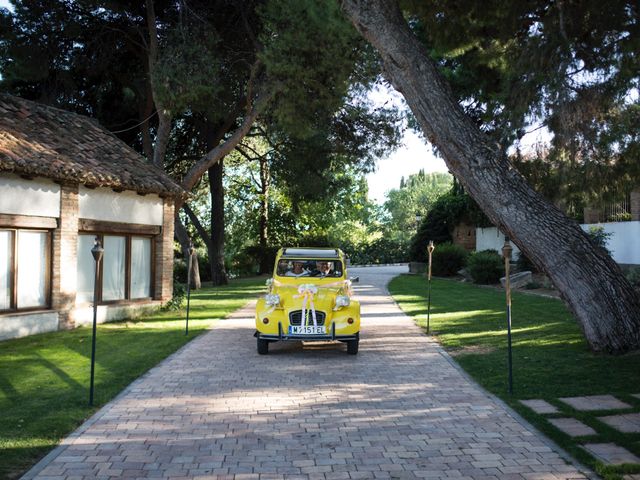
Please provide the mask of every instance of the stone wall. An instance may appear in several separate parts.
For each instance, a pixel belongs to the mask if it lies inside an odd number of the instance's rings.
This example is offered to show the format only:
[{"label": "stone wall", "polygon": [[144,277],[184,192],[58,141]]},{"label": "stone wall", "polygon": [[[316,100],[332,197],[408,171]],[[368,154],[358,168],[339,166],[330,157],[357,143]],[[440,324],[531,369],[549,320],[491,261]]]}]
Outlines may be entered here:
[{"label": "stone wall", "polygon": [[632,220],[640,221],[640,190],[637,190],[630,193],[630,209]]},{"label": "stone wall", "polygon": [[452,234],[453,243],[461,246],[468,251],[473,251],[476,247],[476,226],[462,222],[455,227],[454,228]]}]

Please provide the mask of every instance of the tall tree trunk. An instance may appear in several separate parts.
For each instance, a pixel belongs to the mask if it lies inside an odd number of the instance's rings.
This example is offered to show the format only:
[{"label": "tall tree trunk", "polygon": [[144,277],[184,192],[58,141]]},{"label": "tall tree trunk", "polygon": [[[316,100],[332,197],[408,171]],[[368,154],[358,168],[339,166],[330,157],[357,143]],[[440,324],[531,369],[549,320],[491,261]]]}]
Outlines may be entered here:
[{"label": "tall tree trunk", "polygon": [[224,231],[225,227],[224,216],[223,162],[223,158],[220,161],[208,169],[208,174],[211,199],[211,246],[209,250],[209,258],[211,266],[211,276],[213,285],[224,285],[228,283],[224,262]]},{"label": "tall tree trunk", "polygon": [[188,255],[189,260],[191,264],[191,271],[190,269],[191,274],[189,280],[191,287],[191,289],[196,290],[202,288],[200,275],[199,270],[199,266],[197,250],[193,249],[193,254]]},{"label": "tall tree trunk", "polygon": [[146,89],[146,98],[144,104],[140,104],[139,112],[141,123],[140,128],[142,141],[143,151],[148,161],[153,163],[154,154],[153,143],[151,133],[151,117],[154,111],[154,107],[150,82],[147,82]]},{"label": "tall tree trunk", "polygon": [[445,80],[436,69],[423,46],[411,32],[396,3],[388,0],[342,0],[343,8],[357,29],[379,52],[383,60],[386,75],[396,89],[402,93],[426,136],[441,152],[448,167],[462,183],[493,223],[510,236],[522,251],[549,276],[580,323],[592,350],[619,353],[640,348],[640,300],[616,263],[607,255],[593,245],[577,223],[569,219],[559,210],[536,193],[501,152],[499,146],[491,142],[461,109]]},{"label": "tall tree trunk", "polygon": [[268,241],[268,208],[270,184],[270,175],[268,162],[265,156],[259,157],[260,167],[260,186],[261,190],[260,197],[259,228],[259,243],[261,252],[260,267],[260,273],[269,273],[273,267],[270,263],[267,253]]},{"label": "tall tree trunk", "polygon": [[158,117],[158,123],[152,161],[152,163],[164,171],[164,160],[171,130],[172,116],[171,112],[166,108],[157,94],[156,90],[153,85],[153,77],[158,57],[159,49],[155,10],[153,0],[146,0],[147,24],[149,32],[148,57],[149,82]]},{"label": "tall tree trunk", "polygon": [[189,251],[192,243],[187,231],[185,227],[180,220],[177,214],[174,219],[174,235],[180,244],[186,265],[192,264],[191,276],[188,280],[191,284],[192,288],[197,289],[201,288],[201,282],[199,270],[197,251],[194,250],[194,252],[191,256]]}]

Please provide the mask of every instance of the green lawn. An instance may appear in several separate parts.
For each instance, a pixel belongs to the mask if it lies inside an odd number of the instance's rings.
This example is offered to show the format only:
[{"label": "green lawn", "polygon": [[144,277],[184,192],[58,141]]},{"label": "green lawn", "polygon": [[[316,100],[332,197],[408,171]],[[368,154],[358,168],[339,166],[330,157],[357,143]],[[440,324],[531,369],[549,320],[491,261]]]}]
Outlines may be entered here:
[{"label": "green lawn", "polygon": [[203,289],[192,294],[190,312],[189,335],[185,336],[184,310],[164,312],[131,321],[98,325],[94,409],[88,406],[91,341],[91,327],[79,328],[75,330],[37,335],[25,338],[0,342],[0,478],[16,478],[56,445],[63,438],[134,380],[220,319],[237,309],[265,289],[263,277],[233,281],[229,286]]},{"label": "green lawn", "polygon": [[[558,401],[558,397],[584,395],[611,394],[632,405],[632,409],[619,413],[640,412],[640,399],[630,395],[640,393],[640,353],[617,356],[590,353],[578,325],[561,301],[523,293],[514,293],[512,305],[513,375],[514,387],[513,395],[508,395],[507,372],[507,339],[504,291],[436,278],[432,284],[431,332],[460,365],[481,385],[502,399],[579,460],[608,478],[614,479],[624,472],[640,472],[640,466],[605,467],[579,447],[579,443],[602,442],[614,442],[640,456],[640,434],[620,434],[595,418],[612,412],[585,413],[576,411]],[[388,287],[402,309],[424,327],[427,315],[427,283],[424,276],[403,275],[394,279]],[[559,408],[563,412],[552,416],[573,416],[597,430],[598,435],[572,439],[553,427],[547,420],[548,416],[537,415],[516,400],[533,398],[545,399]]]}]

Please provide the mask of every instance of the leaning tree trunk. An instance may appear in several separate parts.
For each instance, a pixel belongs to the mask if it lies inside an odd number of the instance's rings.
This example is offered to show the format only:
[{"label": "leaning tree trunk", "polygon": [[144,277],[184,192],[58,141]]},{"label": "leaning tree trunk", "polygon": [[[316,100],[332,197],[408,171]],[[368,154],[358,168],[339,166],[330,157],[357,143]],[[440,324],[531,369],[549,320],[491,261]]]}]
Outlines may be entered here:
[{"label": "leaning tree trunk", "polygon": [[383,60],[386,75],[396,89],[402,93],[428,139],[438,148],[451,172],[460,180],[491,221],[512,238],[521,250],[549,276],[580,323],[592,350],[619,353],[640,348],[640,300],[612,258],[593,245],[577,223],[569,219],[558,209],[540,197],[500,152],[499,146],[491,142],[461,109],[445,79],[439,74],[422,45],[412,33],[395,2],[388,0],[342,0],[343,8],[357,29],[379,52]]},{"label": "leaning tree trunk", "polygon": [[220,161],[208,169],[208,174],[210,187],[211,203],[211,246],[209,250],[209,257],[211,268],[212,285],[224,285],[228,283],[224,262],[224,230],[225,226],[224,217],[224,200],[223,177],[223,158]]}]

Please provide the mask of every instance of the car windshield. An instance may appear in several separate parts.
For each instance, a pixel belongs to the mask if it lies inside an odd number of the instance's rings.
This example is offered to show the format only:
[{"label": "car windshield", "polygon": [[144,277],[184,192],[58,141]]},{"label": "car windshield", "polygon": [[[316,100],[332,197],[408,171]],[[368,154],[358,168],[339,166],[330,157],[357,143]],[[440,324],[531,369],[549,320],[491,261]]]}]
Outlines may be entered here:
[{"label": "car windshield", "polygon": [[342,266],[342,262],[338,260],[318,259],[294,259],[290,260],[282,259],[278,262],[276,275],[284,277],[302,277],[335,278],[342,277],[343,271]]}]

